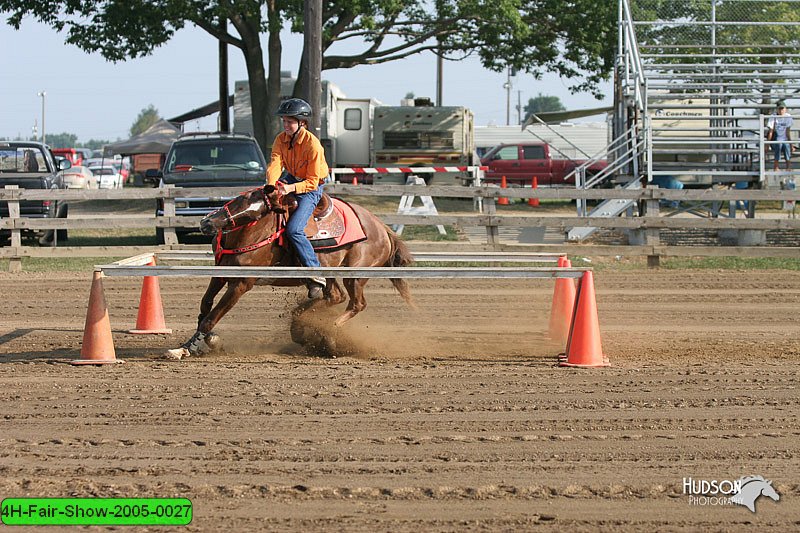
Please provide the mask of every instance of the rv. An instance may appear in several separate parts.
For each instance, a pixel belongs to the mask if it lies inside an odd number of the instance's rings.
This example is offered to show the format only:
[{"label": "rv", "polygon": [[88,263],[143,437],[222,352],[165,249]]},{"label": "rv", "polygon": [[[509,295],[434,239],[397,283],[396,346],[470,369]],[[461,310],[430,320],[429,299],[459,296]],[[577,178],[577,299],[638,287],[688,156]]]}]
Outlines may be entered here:
[{"label": "rv", "polygon": [[[426,98],[409,99],[399,106],[385,106],[373,98],[349,98],[333,83],[323,80],[321,100],[311,105],[321,112],[321,130],[319,136],[326,153],[326,158],[331,168],[360,168],[466,166],[479,164],[474,148],[473,115],[469,109],[462,107],[436,107]],[[236,81],[235,87],[233,128],[235,132],[252,133],[252,115],[250,108],[249,88],[246,81]],[[354,173],[360,183],[404,183],[407,177],[404,173]],[[456,183],[469,178],[467,171],[459,173],[419,173],[427,182]],[[284,95],[290,95],[295,80],[285,77],[281,87]]]}]

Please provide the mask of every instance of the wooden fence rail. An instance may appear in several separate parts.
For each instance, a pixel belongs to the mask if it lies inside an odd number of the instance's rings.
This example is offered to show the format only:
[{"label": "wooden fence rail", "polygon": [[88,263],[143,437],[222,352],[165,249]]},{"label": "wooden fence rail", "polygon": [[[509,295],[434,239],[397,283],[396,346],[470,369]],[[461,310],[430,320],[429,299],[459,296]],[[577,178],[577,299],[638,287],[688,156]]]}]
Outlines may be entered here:
[{"label": "wooden fence rail", "polygon": [[[486,227],[487,242],[483,245],[446,242],[411,245],[419,249],[435,246],[442,250],[521,250],[549,252],[556,248],[578,254],[591,255],[704,256],[735,255],[755,257],[800,257],[800,251],[794,247],[740,246],[663,246],[658,237],[658,230],[684,228],[739,231],[800,230],[800,218],[673,218],[662,215],[658,208],[659,200],[701,203],[747,201],[800,201],[800,190],[747,190],[731,189],[677,190],[650,188],[629,190],[613,189],[589,190],[480,187],[400,185],[356,185],[337,183],[326,185],[326,192],[340,196],[379,196],[398,197],[406,195],[446,198],[483,199],[484,213],[425,215],[377,214],[386,224],[450,225]],[[234,196],[242,192],[242,187],[206,188],[166,188],[162,189],[82,190],[62,190],[0,189],[0,201],[9,202],[10,216],[0,219],[0,230],[11,230],[11,246],[0,247],[0,258],[8,258],[18,267],[20,257],[120,257],[153,251],[150,246],[120,246],[48,247],[22,246],[19,237],[22,230],[86,229],[163,228],[166,244],[161,249],[196,249],[208,246],[178,245],[175,233],[176,228],[196,227],[200,217],[173,216],[175,199],[192,197],[219,198]],[[499,214],[495,202],[501,197],[525,199],[597,200],[622,198],[644,202],[651,216],[602,218],[567,216],[544,216],[533,210],[529,213]],[[571,227],[586,227],[639,230],[645,237],[638,246],[613,246],[574,244],[544,245],[502,245],[497,237],[500,227],[547,227],[565,231]],[[107,216],[75,217],[64,219],[33,219],[19,217],[19,202],[30,200],[86,201],[91,200],[132,200],[153,199],[153,213],[120,217],[111,212]],[[155,202],[163,199],[166,216],[155,217]]]}]

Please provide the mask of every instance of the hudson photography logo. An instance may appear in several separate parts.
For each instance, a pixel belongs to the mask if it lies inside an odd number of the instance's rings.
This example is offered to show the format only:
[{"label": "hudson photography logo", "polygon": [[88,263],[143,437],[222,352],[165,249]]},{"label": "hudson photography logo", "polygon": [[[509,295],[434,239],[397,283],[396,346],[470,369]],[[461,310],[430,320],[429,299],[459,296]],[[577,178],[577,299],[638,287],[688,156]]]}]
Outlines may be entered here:
[{"label": "hudson photography logo", "polygon": [[739,505],[747,507],[751,512],[756,513],[756,500],[763,495],[779,502],[780,495],[772,486],[772,481],[766,480],[761,476],[746,476],[736,480],[727,480],[683,478],[683,494],[688,496],[690,505],[706,506],[711,505],[730,506]]}]

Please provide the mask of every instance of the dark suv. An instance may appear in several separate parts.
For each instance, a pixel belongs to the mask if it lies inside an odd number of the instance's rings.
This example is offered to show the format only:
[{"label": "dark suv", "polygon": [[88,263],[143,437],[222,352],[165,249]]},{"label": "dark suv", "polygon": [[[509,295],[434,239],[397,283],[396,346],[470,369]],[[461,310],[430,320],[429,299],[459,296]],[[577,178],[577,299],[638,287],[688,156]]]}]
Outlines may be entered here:
[{"label": "dark suv", "polygon": [[[172,145],[161,170],[148,170],[144,179],[160,186],[173,185],[177,187],[221,187],[242,186],[243,189],[265,184],[266,161],[263,154],[255,139],[246,134],[226,133],[188,133],[180,136]],[[211,198],[175,198],[176,216],[203,216],[217,209],[230,199],[229,197],[215,197]],[[199,231],[199,228],[176,228],[178,235]],[[159,243],[163,244],[163,230],[157,227],[157,236]],[[163,202],[159,201],[157,208],[157,216],[163,216]]]},{"label": "dark suv", "polygon": [[[48,146],[38,142],[22,141],[0,141],[0,190],[7,185],[16,185],[21,189],[66,189],[61,171],[72,167],[70,160],[62,159],[56,162]],[[54,200],[31,200],[20,202],[20,216],[30,218],[66,218],[68,214],[68,203]],[[53,230],[40,231],[24,230],[23,235],[37,237],[40,244],[55,244]],[[0,202],[0,217],[5,218],[9,216],[8,202]],[[67,237],[67,229],[57,231],[58,241],[65,241]],[[4,230],[0,235],[0,241],[4,242],[10,237],[10,231]]]}]

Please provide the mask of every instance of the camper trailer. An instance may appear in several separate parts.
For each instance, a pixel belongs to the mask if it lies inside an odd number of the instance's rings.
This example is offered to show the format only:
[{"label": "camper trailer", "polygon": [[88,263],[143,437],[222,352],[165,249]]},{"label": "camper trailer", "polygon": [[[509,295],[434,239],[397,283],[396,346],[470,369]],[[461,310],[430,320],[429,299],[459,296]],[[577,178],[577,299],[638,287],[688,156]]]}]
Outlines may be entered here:
[{"label": "camper trailer", "polygon": [[[443,166],[464,166],[479,164],[474,153],[473,114],[465,107],[436,107],[426,98],[409,99],[399,106],[385,106],[373,98],[349,98],[333,83],[324,80],[320,102],[311,104],[321,112],[321,129],[319,136],[326,153],[326,158],[331,168],[418,167]],[[246,81],[237,81],[235,85],[234,116],[234,131],[252,133],[252,115],[250,108],[249,88]],[[392,173],[363,173],[355,175],[359,182],[390,183],[404,183],[407,175]],[[466,172],[462,175],[453,173],[419,174],[427,180],[455,184],[468,176]],[[283,94],[289,96],[295,79],[285,77],[282,87]]]}]

